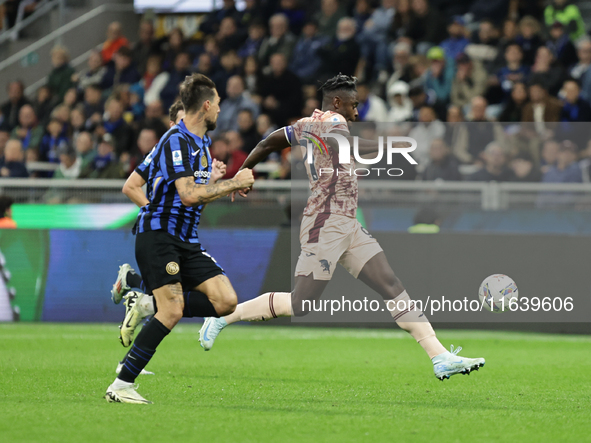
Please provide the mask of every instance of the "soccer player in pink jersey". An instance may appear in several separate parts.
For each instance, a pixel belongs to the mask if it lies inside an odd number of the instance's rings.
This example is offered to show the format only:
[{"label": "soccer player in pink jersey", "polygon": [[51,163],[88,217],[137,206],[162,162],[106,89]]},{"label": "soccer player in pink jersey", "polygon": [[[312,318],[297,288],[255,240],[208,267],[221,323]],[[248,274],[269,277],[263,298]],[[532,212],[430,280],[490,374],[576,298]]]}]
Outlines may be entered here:
[{"label": "soccer player in pink jersey", "polygon": [[[356,176],[352,174],[338,174],[337,169],[349,167],[338,163],[338,148],[331,137],[325,137],[324,142],[329,145],[323,154],[315,155],[312,161],[304,161],[310,181],[311,193],[304,211],[300,232],[301,251],[295,270],[295,286],[292,292],[270,292],[238,305],[234,313],[221,318],[207,318],[200,331],[200,343],[205,350],[210,350],[216,338],[223,328],[238,321],[259,321],[284,316],[306,316],[303,301],[308,300],[319,300],[333,274],[336,263],[340,263],[351,274],[374,290],[386,301],[394,300],[387,305],[393,319],[419,343],[432,361],[436,377],[442,380],[458,373],[466,374],[483,366],[486,361],[482,358],[468,358],[457,356],[459,348],[449,353],[439,341],[431,325],[422,312],[416,308],[400,281],[391,268],[383,251],[378,243],[356,219],[358,189]],[[358,117],[357,104],[356,78],[338,74],[320,87],[323,94],[322,110],[316,109],[312,116],[299,120],[293,125],[276,130],[258,144],[241,167],[251,169],[271,153],[292,146],[301,145],[300,140],[309,136],[316,138],[322,134],[332,133],[351,139],[347,122],[354,122]],[[377,151],[377,142],[359,139],[359,154],[368,154]],[[246,196],[247,190],[242,190],[241,195]]]}]

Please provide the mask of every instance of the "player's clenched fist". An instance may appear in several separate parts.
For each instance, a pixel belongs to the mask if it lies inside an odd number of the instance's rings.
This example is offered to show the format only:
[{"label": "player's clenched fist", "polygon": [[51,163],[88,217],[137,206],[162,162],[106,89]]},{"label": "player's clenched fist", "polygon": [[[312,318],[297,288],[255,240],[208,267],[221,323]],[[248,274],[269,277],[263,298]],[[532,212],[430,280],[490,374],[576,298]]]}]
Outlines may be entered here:
[{"label": "player's clenched fist", "polygon": [[241,170],[236,174],[234,178],[237,182],[239,188],[248,188],[253,185],[254,181],[254,177],[253,172],[251,169],[246,168]]}]

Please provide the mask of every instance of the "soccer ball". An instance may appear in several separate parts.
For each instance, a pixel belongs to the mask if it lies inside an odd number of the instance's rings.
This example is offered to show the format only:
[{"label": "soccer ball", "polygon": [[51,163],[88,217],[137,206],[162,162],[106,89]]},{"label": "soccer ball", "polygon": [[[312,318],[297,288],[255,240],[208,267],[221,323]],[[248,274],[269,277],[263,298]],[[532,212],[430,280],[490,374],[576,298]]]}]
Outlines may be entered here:
[{"label": "soccer ball", "polygon": [[510,310],[510,303],[514,305],[518,298],[518,289],[514,281],[508,276],[501,274],[495,274],[486,278],[481,284],[479,290],[479,296],[480,302],[484,307],[492,312],[501,312]]}]

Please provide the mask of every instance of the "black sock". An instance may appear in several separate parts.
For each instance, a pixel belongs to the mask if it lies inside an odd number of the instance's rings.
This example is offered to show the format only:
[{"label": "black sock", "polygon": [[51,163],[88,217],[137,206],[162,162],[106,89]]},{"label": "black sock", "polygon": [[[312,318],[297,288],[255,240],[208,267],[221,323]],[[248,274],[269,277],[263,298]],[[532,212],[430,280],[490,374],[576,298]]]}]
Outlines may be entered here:
[{"label": "black sock", "polygon": [[141,275],[136,274],[135,272],[129,271],[126,277],[127,285],[131,287],[132,288],[141,288],[142,284],[142,279]]},{"label": "black sock", "polygon": [[126,358],[121,371],[117,378],[128,383],[133,383],[137,377],[149,362],[155,352],[157,347],[164,338],[169,334],[170,330],[166,327],[156,318],[152,318],[142,329],[136,338]]},{"label": "black sock", "polygon": [[219,317],[219,316],[211,302],[205,294],[199,291],[190,291],[184,293],[185,305],[184,303],[183,317],[191,318],[192,317]]},{"label": "black sock", "polygon": [[128,356],[131,350],[132,349],[128,350],[124,357],[120,362],[122,365],[125,361],[125,360]]}]

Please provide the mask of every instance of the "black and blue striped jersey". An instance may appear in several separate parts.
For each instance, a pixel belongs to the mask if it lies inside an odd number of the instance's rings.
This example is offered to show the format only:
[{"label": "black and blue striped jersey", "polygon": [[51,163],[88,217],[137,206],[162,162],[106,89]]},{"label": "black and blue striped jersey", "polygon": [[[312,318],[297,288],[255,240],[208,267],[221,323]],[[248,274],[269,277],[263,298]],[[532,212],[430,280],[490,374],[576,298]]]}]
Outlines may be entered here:
[{"label": "black and blue striped jersey", "polygon": [[183,206],[174,182],[179,178],[193,176],[196,184],[208,184],[211,174],[212,161],[209,149],[212,140],[207,136],[200,138],[188,130],[182,120],[179,124],[170,129],[136,169],[138,173],[147,181],[147,197],[150,203],[141,208],[133,232],[134,234],[148,231],[163,230],[185,242],[194,243],[199,243],[197,230],[203,205],[195,207]]}]

